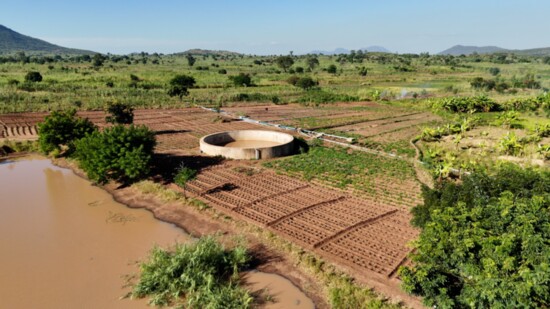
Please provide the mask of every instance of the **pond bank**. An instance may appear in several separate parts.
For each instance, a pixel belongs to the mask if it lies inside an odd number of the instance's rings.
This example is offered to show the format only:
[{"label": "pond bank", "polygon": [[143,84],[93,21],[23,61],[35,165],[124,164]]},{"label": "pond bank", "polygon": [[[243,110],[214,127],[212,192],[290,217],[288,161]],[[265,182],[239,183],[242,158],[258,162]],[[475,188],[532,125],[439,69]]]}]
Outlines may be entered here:
[{"label": "pond bank", "polygon": [[[0,164],[2,183],[0,192],[3,197],[0,220],[0,244],[2,248],[8,248],[0,259],[3,279],[0,283],[0,298],[6,307],[51,308],[59,307],[59,300],[71,307],[88,306],[100,308],[147,308],[145,300],[119,300],[121,296],[129,291],[128,287],[121,289],[125,282],[121,275],[135,273],[137,260],[142,260],[154,244],[168,246],[176,242],[187,242],[191,238],[173,226],[154,219],[150,212],[143,209],[131,209],[114,202],[109,194],[68,170],[53,166],[44,158],[31,160],[3,160]],[[256,272],[248,276],[252,288],[272,289],[283,298],[290,298],[291,303],[304,305],[311,301],[288,281],[282,278],[262,279],[262,273]],[[279,308],[277,303],[267,303],[265,308]],[[298,308],[313,308],[313,303],[309,306]]]},{"label": "pond bank", "polygon": [[[193,237],[199,237],[214,234],[221,235],[230,242],[235,236],[244,237],[249,245],[249,249],[255,260],[255,268],[259,271],[279,275],[287,279],[294,285],[298,287],[312,300],[316,308],[329,308],[326,297],[325,287],[313,275],[306,273],[297,267],[291,257],[280,251],[267,246],[247,229],[255,228],[229,218],[211,209],[201,210],[181,200],[173,201],[165,201],[160,194],[144,193],[133,186],[122,186],[116,183],[110,183],[101,187],[111,195],[114,200],[131,208],[143,208],[149,210],[155,218],[161,221],[173,224],[180,228]],[[76,166],[75,162],[63,158],[52,161],[55,165],[70,169],[77,175],[87,180],[86,174]],[[174,184],[172,188],[177,189]]]}]

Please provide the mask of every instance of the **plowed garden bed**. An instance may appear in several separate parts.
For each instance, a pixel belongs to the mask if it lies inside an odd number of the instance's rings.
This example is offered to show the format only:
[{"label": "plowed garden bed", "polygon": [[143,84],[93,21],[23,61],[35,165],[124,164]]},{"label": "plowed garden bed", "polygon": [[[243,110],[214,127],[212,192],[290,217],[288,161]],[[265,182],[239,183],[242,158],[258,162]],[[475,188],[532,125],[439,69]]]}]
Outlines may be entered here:
[{"label": "plowed garden bed", "polygon": [[[410,165],[403,161],[336,148],[314,147],[306,154],[270,161],[262,167],[255,163],[242,163],[231,161],[216,165],[201,164],[196,178],[187,184],[187,193],[229,215],[263,227],[332,261],[349,268],[364,277],[373,278],[395,288],[394,278],[396,270],[406,259],[409,249],[406,244],[417,236],[418,232],[410,226],[409,208],[420,203],[420,184],[416,181]],[[196,155],[199,137],[219,131],[247,129],[259,129],[258,125],[232,119],[224,119],[213,113],[195,107],[179,110],[135,110],[134,124],[144,124],[156,132],[158,141],[156,151],[160,157],[164,156],[205,162],[216,161],[200,156],[189,157],[189,151]],[[348,109],[337,114],[335,109],[318,110],[310,108],[299,109],[295,106],[270,106],[268,111],[274,120],[324,115],[329,119],[344,119],[340,115],[349,115],[351,109],[364,112],[379,113],[360,117],[376,117],[393,113],[399,119],[415,119],[421,116],[407,115],[395,110],[383,111],[377,103],[348,105]],[[0,115],[0,138],[36,138],[37,130],[36,126],[47,114],[29,113],[23,114]],[[101,127],[106,126],[104,113],[99,111],[78,112],[80,116],[87,117]],[[263,107],[254,107],[247,110],[252,116],[264,113]],[[171,152],[184,152],[185,156],[176,156]],[[173,169],[166,172],[173,175]]]},{"label": "plowed garden bed", "polygon": [[[394,201],[381,201],[370,198],[360,198],[345,191],[329,188],[283,175],[279,175],[270,170],[264,169],[251,175],[237,171],[233,166],[222,165],[201,171],[196,179],[188,183],[187,190],[194,196],[221,211],[266,228],[325,257],[336,260],[343,264],[352,268],[388,277],[392,276],[400,264],[405,260],[409,250],[406,243],[416,237],[417,231],[409,226],[408,210],[402,202]],[[415,187],[409,189],[411,193],[417,194]]]}]

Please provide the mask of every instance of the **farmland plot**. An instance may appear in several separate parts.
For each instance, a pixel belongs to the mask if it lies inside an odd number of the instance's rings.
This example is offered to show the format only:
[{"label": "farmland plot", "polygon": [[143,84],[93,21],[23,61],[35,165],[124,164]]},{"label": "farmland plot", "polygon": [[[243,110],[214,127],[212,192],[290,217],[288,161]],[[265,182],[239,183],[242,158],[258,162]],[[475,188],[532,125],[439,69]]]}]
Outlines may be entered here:
[{"label": "farmland plot", "polygon": [[417,231],[409,225],[408,209],[402,207],[402,202],[395,201],[390,203],[388,199],[384,201],[355,196],[343,190],[333,189],[316,184],[277,174],[269,170],[262,170],[251,175],[241,173],[231,166],[223,165],[202,170],[196,179],[187,184],[188,191],[197,198],[230,215],[264,227],[327,258],[337,261],[351,268],[389,278],[394,275],[396,270],[405,260],[409,250],[406,243],[416,237]]}]

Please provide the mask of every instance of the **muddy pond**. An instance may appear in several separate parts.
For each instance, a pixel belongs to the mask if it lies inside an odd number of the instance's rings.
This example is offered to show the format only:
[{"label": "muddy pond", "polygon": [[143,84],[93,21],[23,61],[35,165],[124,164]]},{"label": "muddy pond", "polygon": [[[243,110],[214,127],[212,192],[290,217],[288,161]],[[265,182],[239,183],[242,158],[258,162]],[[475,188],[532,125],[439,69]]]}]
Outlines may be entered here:
[{"label": "muddy pond", "polygon": [[[40,158],[0,162],[0,307],[5,308],[150,308],[145,300],[120,299],[131,289],[124,287],[127,275],[136,274],[138,261],[145,258],[148,252],[155,244],[165,247],[175,243],[191,241],[190,237],[174,226],[154,219],[151,213],[145,210],[131,209],[114,201],[108,193],[75,175],[69,170],[56,167],[47,160]],[[250,291],[267,290],[275,301],[266,304],[263,308],[314,308],[312,301],[292,283],[281,276],[256,272],[250,272],[245,275]]]}]

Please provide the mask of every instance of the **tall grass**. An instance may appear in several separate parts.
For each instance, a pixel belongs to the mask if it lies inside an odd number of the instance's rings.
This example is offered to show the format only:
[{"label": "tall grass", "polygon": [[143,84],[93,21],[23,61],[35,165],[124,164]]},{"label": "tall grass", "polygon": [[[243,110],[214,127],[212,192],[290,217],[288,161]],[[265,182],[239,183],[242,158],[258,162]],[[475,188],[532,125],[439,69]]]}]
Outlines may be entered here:
[{"label": "tall grass", "polygon": [[230,250],[226,249],[211,236],[201,238],[195,243],[188,245],[178,245],[171,251],[155,247],[151,252],[148,260],[141,264],[141,272],[139,282],[133,287],[132,296],[137,298],[150,297],[150,304],[158,306],[173,305],[181,305],[191,308],[249,308],[253,302],[253,298],[248,291],[239,286],[239,273],[247,264],[249,258],[246,248],[238,246]]}]

